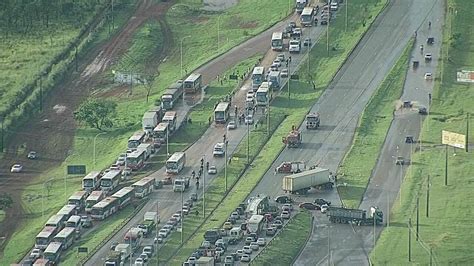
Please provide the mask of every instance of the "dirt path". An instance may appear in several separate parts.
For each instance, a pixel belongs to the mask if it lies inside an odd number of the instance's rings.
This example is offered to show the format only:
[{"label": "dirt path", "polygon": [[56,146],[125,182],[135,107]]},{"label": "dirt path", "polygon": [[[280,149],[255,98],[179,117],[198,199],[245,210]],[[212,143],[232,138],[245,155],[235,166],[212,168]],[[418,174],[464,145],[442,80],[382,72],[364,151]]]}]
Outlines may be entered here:
[{"label": "dirt path", "polygon": [[[97,76],[104,71],[127,50],[136,30],[149,19],[155,19],[159,21],[165,41],[159,57],[164,57],[172,46],[172,40],[171,31],[165,20],[165,13],[175,1],[156,3],[150,0],[141,0],[133,16],[132,16],[122,30],[106,43],[92,52],[88,58],[95,56],[94,60],[84,60],[80,74],[72,73],[52,94],[45,97],[43,112],[30,119],[23,127],[12,133],[12,137],[7,144],[5,157],[0,163],[0,194],[8,193],[14,202],[11,208],[6,210],[6,218],[0,226],[3,240],[0,244],[0,257],[2,256],[3,250],[10,237],[27,213],[21,206],[21,195],[25,186],[44,172],[60,165],[71,152],[76,126],[73,117],[73,112],[79,105],[93,90],[98,81]],[[10,174],[9,169],[15,163],[21,163],[25,170],[19,174]],[[29,150],[36,150],[41,157],[37,160],[26,160],[26,155]],[[161,60],[156,60],[154,65],[155,70]]]}]

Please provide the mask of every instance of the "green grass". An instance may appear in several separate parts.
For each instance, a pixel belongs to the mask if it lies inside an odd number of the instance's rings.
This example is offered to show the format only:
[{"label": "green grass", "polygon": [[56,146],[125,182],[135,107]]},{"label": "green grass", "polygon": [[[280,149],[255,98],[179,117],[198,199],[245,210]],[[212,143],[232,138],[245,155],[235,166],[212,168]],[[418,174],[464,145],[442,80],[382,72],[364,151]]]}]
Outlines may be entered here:
[{"label": "green grass", "polygon": [[[453,19],[453,34],[449,35],[449,27],[445,28],[442,52],[443,56],[436,77],[443,75],[443,83],[437,77],[429,118],[424,121],[422,133],[423,146],[422,151],[415,154],[413,159],[414,163],[410,168],[402,186],[402,205],[397,204],[392,210],[390,228],[385,229],[380,237],[375,249],[370,256],[376,265],[388,264],[399,265],[408,265],[408,218],[412,219],[413,226],[412,243],[412,264],[428,265],[430,260],[429,249],[433,250],[433,262],[438,265],[470,265],[474,259],[472,248],[474,241],[473,227],[470,221],[472,217],[472,192],[474,188],[472,177],[474,170],[472,146],[468,154],[462,150],[457,149],[454,157],[453,148],[449,148],[448,186],[444,186],[444,166],[445,158],[444,147],[439,147],[441,136],[441,130],[447,130],[465,134],[466,130],[466,113],[474,113],[472,102],[474,95],[471,85],[456,82],[456,72],[461,69],[474,70],[474,44],[472,32],[468,27],[474,23],[474,3],[457,0],[447,0],[449,6],[453,6],[457,12]],[[414,237],[416,220],[416,198],[420,197],[420,237],[422,241],[416,242]],[[429,217],[426,217],[426,191],[428,174],[431,178]],[[445,56],[449,44],[449,61]],[[471,141],[473,136],[470,132]]]},{"label": "green grass", "polygon": [[361,201],[373,169],[375,165],[389,128],[393,119],[393,113],[396,107],[397,101],[400,97],[402,93],[407,71],[407,68],[414,41],[412,40],[408,44],[403,53],[370,100],[363,113],[354,137],[353,145],[347,154],[338,172],[340,177],[337,182],[347,183],[347,186],[338,187],[339,194],[345,206],[352,208],[357,208]]},{"label": "green grass", "polygon": [[295,215],[282,230],[279,235],[272,239],[265,248],[252,262],[253,265],[291,265],[294,259],[304,246],[311,231],[311,213],[304,211]]},{"label": "green grass", "polygon": [[5,211],[1,210],[0,211],[0,224],[5,218]]}]

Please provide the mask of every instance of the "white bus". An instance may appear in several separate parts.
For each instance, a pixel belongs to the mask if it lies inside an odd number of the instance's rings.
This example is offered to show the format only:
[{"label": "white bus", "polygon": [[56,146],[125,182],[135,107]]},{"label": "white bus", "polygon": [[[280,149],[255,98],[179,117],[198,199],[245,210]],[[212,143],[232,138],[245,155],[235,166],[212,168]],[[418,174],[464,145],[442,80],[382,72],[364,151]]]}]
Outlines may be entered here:
[{"label": "white bus", "polygon": [[220,102],[215,109],[214,114],[214,119],[216,124],[220,123],[225,124],[229,118],[230,114],[230,106],[229,102]]},{"label": "white bus", "polygon": [[272,50],[277,51],[282,51],[284,47],[283,46],[283,33],[281,32],[274,32],[272,35],[271,46]]},{"label": "white bus", "polygon": [[79,212],[85,208],[86,199],[88,195],[88,192],[86,191],[76,191],[74,194],[69,197],[68,202],[69,205],[74,205],[76,206],[76,210]]},{"label": "white bus", "polygon": [[99,182],[100,178],[100,172],[98,171],[93,171],[91,172],[83,178],[82,184],[83,190],[88,191],[92,191],[98,188],[100,184]]},{"label": "white bus", "polygon": [[192,73],[184,82],[184,89],[186,93],[194,93],[199,90],[201,89],[202,83],[202,75],[198,73]]},{"label": "white bus", "polygon": [[253,88],[257,88],[261,85],[264,80],[265,68],[261,66],[258,66],[253,69],[252,75],[251,80],[252,78],[252,86]]},{"label": "white bus", "polygon": [[46,223],[45,226],[50,227],[55,227],[57,231],[59,231],[64,227],[65,223],[67,220],[65,215],[60,214],[56,214],[56,215],[51,216]]},{"label": "white bus", "polygon": [[148,195],[153,191],[153,187],[155,183],[155,179],[156,178],[148,176],[150,177],[146,177],[132,184],[132,186],[134,189],[135,193],[135,197],[140,198],[144,198]]},{"label": "white bus", "polygon": [[76,208],[76,205],[72,205],[68,204],[64,206],[63,206],[57,214],[62,215],[64,215],[66,220],[70,218],[72,215],[76,215],[78,212]]},{"label": "white bus", "polygon": [[173,111],[169,111],[167,112],[166,112],[162,120],[162,122],[166,122],[168,123],[168,127],[169,133],[173,132],[176,130],[177,120],[177,112]]},{"label": "white bus", "polygon": [[124,187],[110,197],[116,198],[119,202],[119,208],[121,209],[125,207],[131,202],[132,198],[134,195],[134,188],[132,187]]},{"label": "white bus", "polygon": [[73,243],[76,236],[76,229],[71,227],[66,227],[60,231],[54,238],[53,241],[61,243],[62,245],[63,250],[65,250],[70,247]]},{"label": "white bus", "polygon": [[107,194],[103,191],[92,191],[88,198],[86,200],[86,204],[85,209],[86,213],[90,213],[94,205],[102,200],[106,195]]},{"label": "white bus", "polygon": [[61,252],[62,244],[58,242],[51,242],[46,248],[43,254],[44,259],[46,259],[54,265],[59,263],[59,260]]},{"label": "white bus", "polygon": [[267,106],[270,102],[272,97],[271,95],[271,91],[269,87],[269,83],[267,82],[263,82],[261,86],[259,88],[256,93],[256,105],[259,106]]},{"label": "white bus", "polygon": [[105,219],[116,212],[119,208],[119,202],[116,198],[110,197],[108,197],[93,206],[91,212],[91,218],[97,220],[103,220]]},{"label": "white bus", "polygon": [[36,236],[35,243],[35,248],[40,248],[38,249],[44,250],[53,239],[57,229],[56,227],[47,226],[42,229],[42,231]]},{"label": "white bus", "polygon": [[156,148],[160,147],[161,145],[166,143],[169,136],[168,134],[169,134],[168,130],[169,124],[168,122],[161,122],[155,127],[152,134],[153,138],[153,143]]},{"label": "white bus", "polygon": [[248,221],[248,230],[252,233],[254,233],[259,234],[261,231],[264,225],[264,216],[262,215],[252,215]]},{"label": "white bus", "polygon": [[75,215],[73,215],[68,219],[66,223],[66,227],[74,228],[75,229],[77,234],[79,234],[82,229],[81,216]]},{"label": "white bus", "polygon": [[130,137],[128,141],[128,145],[127,145],[129,149],[137,148],[140,144],[145,142],[146,140],[146,132],[142,131],[137,131]]},{"label": "white bus", "polygon": [[185,157],[185,153],[183,152],[175,152],[166,162],[166,173],[178,174],[183,168],[184,168],[186,159]]},{"label": "white bus", "polygon": [[301,23],[304,26],[312,26],[314,21],[314,11],[313,7],[305,7],[302,12],[300,17]]},{"label": "white bus", "polygon": [[[121,176],[121,171],[119,170],[111,170],[108,172],[101,178],[100,183],[101,190],[106,191],[104,192],[109,193],[115,189],[119,184]],[[127,159],[128,161],[128,156]]]},{"label": "white bus", "polygon": [[134,151],[133,152],[127,155],[126,160],[127,167],[133,170],[137,170],[143,167],[146,157],[146,151],[142,149]]}]

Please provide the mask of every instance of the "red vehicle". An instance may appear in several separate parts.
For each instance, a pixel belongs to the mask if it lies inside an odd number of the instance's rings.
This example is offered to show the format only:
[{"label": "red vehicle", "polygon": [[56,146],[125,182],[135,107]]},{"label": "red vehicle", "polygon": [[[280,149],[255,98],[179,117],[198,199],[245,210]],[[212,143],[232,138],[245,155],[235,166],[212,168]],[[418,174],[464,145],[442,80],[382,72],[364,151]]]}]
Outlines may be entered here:
[{"label": "red vehicle", "polygon": [[304,162],[299,161],[296,161],[292,162],[284,162],[279,165],[276,170],[277,170],[278,173],[298,173],[304,171],[306,168],[306,166]]},{"label": "red vehicle", "polygon": [[289,148],[295,148],[300,146],[302,142],[302,139],[301,132],[297,130],[295,126],[294,125],[292,129],[287,136],[282,138],[282,142]]}]

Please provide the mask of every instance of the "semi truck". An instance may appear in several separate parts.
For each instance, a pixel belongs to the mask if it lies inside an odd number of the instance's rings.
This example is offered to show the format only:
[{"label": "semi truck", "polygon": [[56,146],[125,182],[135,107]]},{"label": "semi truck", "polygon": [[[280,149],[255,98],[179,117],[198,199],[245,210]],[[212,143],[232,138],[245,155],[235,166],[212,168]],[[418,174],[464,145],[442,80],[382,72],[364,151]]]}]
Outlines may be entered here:
[{"label": "semi truck", "polygon": [[188,187],[189,189],[190,179],[189,177],[181,177],[183,178],[178,178],[174,180],[173,189],[173,191],[178,192],[184,192]]},{"label": "semi truck", "polygon": [[158,115],[156,112],[152,112],[148,111],[149,112],[145,112],[142,118],[142,123],[143,131],[147,132],[149,135],[157,125],[158,123]]},{"label": "semi truck", "polygon": [[300,146],[302,142],[302,139],[301,132],[297,130],[295,126],[293,126],[291,131],[289,132],[287,136],[282,138],[282,142],[289,148],[296,148]]},{"label": "semi truck", "polygon": [[138,228],[142,229],[142,230],[144,237],[148,237],[153,230],[155,229],[156,223],[159,223],[158,217],[158,213],[156,212],[146,212],[144,215],[144,219],[139,225],[138,223]]},{"label": "semi truck", "polygon": [[293,194],[304,194],[313,187],[321,189],[330,189],[333,187],[334,183],[328,169],[316,167],[314,169],[295,174],[289,175],[284,177],[282,181],[282,187],[283,191],[292,193]]},{"label": "semi truck", "polygon": [[124,262],[130,257],[132,253],[130,244],[118,244],[115,248],[115,250],[111,251],[107,256],[104,265],[109,266],[116,266],[123,265]]},{"label": "semi truck", "polygon": [[278,173],[299,173],[305,170],[306,168],[305,162],[297,161],[293,161],[291,162],[282,162],[276,169]]},{"label": "semi truck", "polygon": [[352,209],[340,207],[331,207],[327,210],[327,214],[331,222],[336,223],[354,223],[358,225],[374,225],[378,225],[383,224],[383,215],[382,211],[378,209],[379,208],[374,206],[370,208],[369,213],[365,210],[357,209]]},{"label": "semi truck", "polygon": [[306,129],[317,129],[320,125],[320,118],[319,113],[309,113],[306,117]]},{"label": "semi truck", "polygon": [[124,237],[124,242],[128,244],[129,244],[133,252],[137,250],[140,246],[142,239],[143,233],[141,229],[137,227],[133,227],[135,228],[132,228],[126,233]]},{"label": "semi truck", "polygon": [[161,107],[165,110],[169,110],[173,109],[175,105],[178,100],[179,99],[183,97],[183,85],[182,81],[178,81],[166,89],[161,98]]}]

